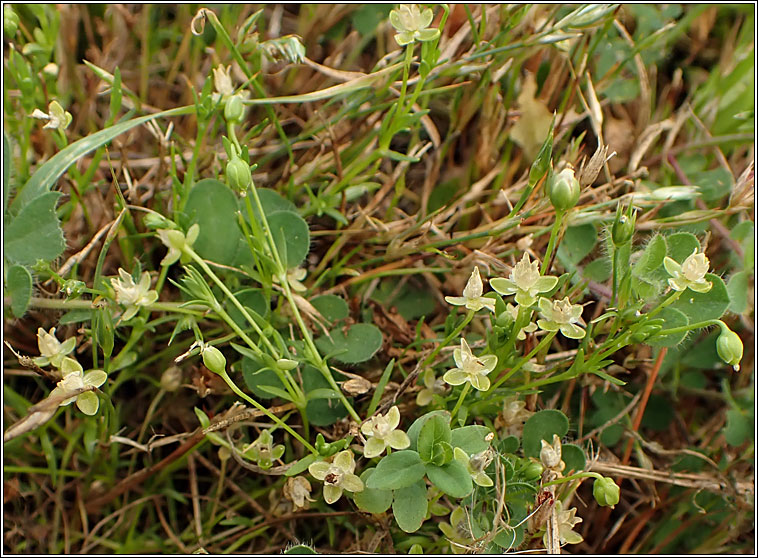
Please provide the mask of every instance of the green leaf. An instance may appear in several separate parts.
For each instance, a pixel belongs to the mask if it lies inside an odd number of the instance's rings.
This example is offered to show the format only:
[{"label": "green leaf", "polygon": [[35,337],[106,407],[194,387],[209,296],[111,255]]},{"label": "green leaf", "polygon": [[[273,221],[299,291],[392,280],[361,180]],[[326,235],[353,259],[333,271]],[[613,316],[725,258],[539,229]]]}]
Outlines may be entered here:
[{"label": "green leaf", "polygon": [[310,248],[310,235],[307,223],[296,213],[289,211],[278,211],[267,215],[268,223],[283,264],[289,269],[296,268],[304,261]]},{"label": "green leaf", "polygon": [[712,282],[712,288],[706,293],[698,293],[688,289],[684,291],[677,301],[673,303],[670,307],[680,311],[686,315],[690,323],[693,323],[720,318],[730,305],[730,299],[726,286],[721,278],[717,275],[709,273],[705,275],[705,279]]},{"label": "green leaf", "polygon": [[392,504],[393,498],[393,494],[391,490],[377,489],[372,489],[367,487],[367,481],[373,474],[376,469],[367,469],[359,476],[364,483],[364,490],[360,492],[356,492],[353,497],[355,504],[363,511],[376,514],[382,513],[389,509]]},{"label": "green leaf", "polygon": [[564,473],[567,474],[572,470],[576,472],[585,470],[586,466],[586,457],[583,449],[575,444],[562,444],[562,459],[566,466]]},{"label": "green leaf", "polygon": [[[342,402],[338,399],[311,398],[311,393],[324,393],[319,390],[327,389],[331,389],[331,386],[318,369],[310,365],[305,365],[302,371],[303,388],[308,399],[306,406],[306,414],[313,425],[318,426],[328,426],[347,416],[348,412]],[[333,373],[333,375],[338,381],[344,378],[342,374]]]},{"label": "green leaf", "polygon": [[23,315],[28,307],[32,293],[32,277],[29,271],[25,266],[15,265],[8,269],[6,280],[6,287],[8,295],[11,300],[11,308],[14,315],[19,318]]},{"label": "green leaf", "polygon": [[426,473],[430,481],[438,488],[447,494],[455,498],[462,498],[470,494],[473,489],[473,481],[466,467],[458,461],[454,460],[442,466],[438,466],[433,464],[427,464],[426,469]]},{"label": "green leaf", "polygon": [[298,544],[291,547],[285,550],[282,554],[289,555],[298,555],[319,554],[314,549],[307,545],[302,544]]},{"label": "green leaf", "polygon": [[612,271],[612,265],[608,257],[600,257],[587,264],[584,268],[583,273],[583,278],[600,283],[607,281],[611,277]]},{"label": "green leaf", "polygon": [[3,134],[3,180],[2,184],[3,196],[3,215],[7,211],[8,201],[10,195],[11,189],[12,152],[9,140],[7,134],[4,129]]},{"label": "green leaf", "polygon": [[[686,315],[676,308],[670,307],[666,307],[657,317],[664,320],[663,329],[671,329],[688,325],[689,321]],[[653,347],[674,347],[683,341],[686,336],[686,332],[667,335],[650,337],[645,343]]]},{"label": "green leaf", "polygon": [[246,385],[258,398],[269,399],[274,397],[270,390],[263,389],[265,387],[273,387],[274,389],[285,390],[284,386],[281,381],[273,370],[264,366],[256,359],[245,356],[242,360],[242,371],[243,379]]},{"label": "green leaf", "polygon": [[310,465],[317,460],[319,456],[314,454],[311,454],[306,456],[298,461],[285,472],[285,477],[290,477],[295,476],[307,470]]},{"label": "green leaf", "polygon": [[189,193],[183,212],[190,218],[192,224],[197,223],[200,229],[198,237],[193,246],[196,252],[202,257],[220,264],[229,265],[233,264],[240,240],[242,235],[237,224],[237,200],[231,189],[221,182],[214,179],[204,179],[197,182]]},{"label": "green leaf", "polygon": [[[263,317],[267,315],[270,309],[270,303],[266,298],[261,289],[249,288],[234,292],[235,296],[242,306],[252,311],[259,316]],[[239,326],[243,328],[249,327],[247,320],[232,302],[228,298],[225,303],[226,311]]]},{"label": "green leaf", "polygon": [[491,431],[486,426],[476,425],[470,425],[452,430],[452,438],[451,445],[454,447],[459,447],[465,451],[469,456],[485,451],[491,445],[484,439]]},{"label": "green leaf", "polygon": [[426,471],[424,464],[417,452],[410,450],[401,450],[393,453],[381,459],[374,472],[366,486],[373,489],[390,489],[395,490],[408,487],[422,479]]},{"label": "green leaf", "polygon": [[419,455],[424,462],[428,463],[433,462],[436,453],[435,448],[441,441],[450,444],[452,439],[451,430],[448,422],[440,415],[433,415],[424,424],[419,433],[417,444]]},{"label": "green leaf", "polygon": [[39,259],[46,261],[50,261],[62,254],[65,248],[65,243],[62,230],[55,211],[55,206],[61,194],[57,192],[47,192],[34,199],[27,205],[9,222],[4,231],[5,237],[4,242],[5,258],[9,261],[21,264],[34,264]]},{"label": "green leaf", "polygon": [[395,490],[392,506],[393,514],[399,526],[404,532],[411,533],[417,531],[423,523],[427,513],[428,503],[426,496],[426,485],[422,479],[412,484],[402,490]]},{"label": "green leaf", "polygon": [[438,410],[440,411],[433,411],[423,415],[414,421],[407,431],[409,437],[411,442],[409,449],[413,450],[417,450],[417,443],[420,431],[427,420],[434,416],[442,415],[448,424],[450,422],[451,416],[448,411]]},{"label": "green leaf", "polygon": [[754,417],[738,409],[730,409],[726,411],[727,423],[724,429],[725,441],[732,446],[739,446],[748,440],[753,439],[754,427]]},{"label": "green leaf", "polygon": [[598,236],[596,227],[591,223],[580,225],[567,228],[557,252],[557,257],[562,264],[568,268],[572,268],[582,261],[593,249],[597,241]]},{"label": "green leaf", "polygon": [[11,205],[13,211],[18,211],[25,205],[51,189],[63,173],[81,157],[109,142],[119,135],[137,126],[158,118],[174,116],[180,116],[194,113],[195,109],[194,105],[173,109],[125,121],[85,137],[69,145],[57,153],[37,169],[19,192]]},{"label": "green leaf", "polygon": [[524,425],[523,432],[523,444],[524,454],[528,457],[538,457],[541,449],[541,441],[545,440],[552,443],[553,435],[556,434],[561,438],[568,432],[569,424],[568,418],[561,411],[550,409],[546,409],[536,413],[529,418]]},{"label": "green leaf", "polygon": [[633,277],[647,279],[659,279],[663,278],[660,273],[667,250],[667,246],[664,237],[660,235],[655,235],[640,254],[632,268]]},{"label": "green leaf", "polygon": [[362,36],[372,35],[376,29],[379,22],[386,20],[392,7],[391,5],[374,4],[368,3],[366,4],[359,4],[356,10],[351,13],[351,22],[353,26],[358,32]]},{"label": "green leaf", "polygon": [[347,302],[342,298],[336,295],[328,294],[315,297],[310,300],[311,304],[321,313],[323,317],[331,323],[347,318],[349,314],[349,308]]},{"label": "green leaf", "polygon": [[351,326],[345,335],[343,328],[335,328],[329,332],[329,336],[325,335],[318,338],[315,342],[319,350],[323,353],[329,355],[343,363],[354,364],[368,360],[378,351],[382,344],[383,339],[381,331],[372,324],[361,323]]},{"label": "green leaf", "polygon": [[740,315],[748,309],[748,298],[749,288],[751,284],[751,271],[746,270],[738,272],[731,276],[727,284],[727,289],[730,302],[729,311],[733,312]]},{"label": "green leaf", "polygon": [[700,251],[700,243],[693,234],[685,232],[678,232],[670,235],[666,237],[667,251],[669,256],[680,264],[696,250]]}]

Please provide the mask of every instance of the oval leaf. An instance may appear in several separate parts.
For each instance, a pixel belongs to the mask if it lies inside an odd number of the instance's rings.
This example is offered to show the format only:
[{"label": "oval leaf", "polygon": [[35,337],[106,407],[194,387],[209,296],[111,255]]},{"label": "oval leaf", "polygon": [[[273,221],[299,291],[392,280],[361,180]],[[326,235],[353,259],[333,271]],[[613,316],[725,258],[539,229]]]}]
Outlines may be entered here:
[{"label": "oval leaf", "polygon": [[419,455],[423,461],[429,463],[434,461],[435,451],[435,446],[442,442],[450,444],[452,437],[450,427],[447,420],[440,415],[433,415],[425,422],[420,431],[417,443]]},{"label": "oval leaf", "polygon": [[198,237],[193,247],[201,257],[219,263],[227,265],[233,264],[240,240],[242,236],[237,223],[237,200],[231,189],[221,182],[214,179],[205,179],[197,182],[191,190],[184,208],[184,213],[191,219],[191,223],[198,223],[200,228]]},{"label": "oval leaf", "polygon": [[324,335],[316,340],[316,345],[320,351],[344,363],[353,364],[363,362],[371,358],[381,347],[383,339],[381,331],[373,324],[360,323],[351,326],[345,335],[343,328],[336,328],[330,331],[328,336]]},{"label": "oval leaf", "polygon": [[394,490],[408,487],[422,479],[425,473],[425,467],[418,453],[410,450],[405,450],[394,452],[381,460],[375,469],[374,473],[368,481],[367,487],[373,489],[390,489]]},{"label": "oval leaf", "polygon": [[398,490],[394,491],[394,497],[392,505],[393,514],[400,528],[407,533],[411,533],[417,531],[423,523],[427,513],[428,502],[426,496],[426,485],[421,479],[403,490]]},{"label": "oval leaf", "polygon": [[553,435],[556,434],[561,438],[568,432],[569,424],[568,419],[565,414],[557,410],[548,409],[537,412],[528,419],[524,425],[523,432],[523,446],[524,452],[527,457],[538,457],[541,447],[541,442],[543,439],[552,443]]},{"label": "oval leaf", "polygon": [[486,450],[490,444],[484,438],[490,433],[490,429],[485,426],[477,425],[470,425],[452,430],[452,438],[451,445],[462,449],[470,456]]},{"label": "oval leaf", "polygon": [[447,494],[455,498],[462,498],[470,494],[473,489],[473,482],[471,476],[465,466],[458,461],[454,460],[442,466],[438,466],[431,464],[427,465],[426,472],[429,479],[435,486]]},{"label": "oval leaf", "polygon": [[291,211],[277,211],[266,216],[269,226],[283,264],[289,269],[298,267],[305,259],[310,248],[310,235],[308,225],[298,214]]},{"label": "oval leaf", "polygon": [[25,267],[18,265],[14,265],[8,269],[6,280],[6,288],[11,300],[11,308],[14,316],[21,317],[25,312],[28,307],[32,293],[32,277],[29,271]]},{"label": "oval leaf", "polygon": [[385,512],[392,504],[393,498],[393,494],[391,490],[373,489],[367,487],[367,481],[373,474],[376,469],[367,469],[359,476],[364,483],[364,491],[354,493],[353,499],[360,510],[376,514]]},{"label": "oval leaf", "polygon": [[4,232],[4,255],[7,260],[21,264],[34,264],[39,259],[46,261],[50,261],[62,254],[65,248],[65,243],[63,233],[55,209],[56,204],[61,194],[57,192],[47,192],[31,200],[6,226]]}]

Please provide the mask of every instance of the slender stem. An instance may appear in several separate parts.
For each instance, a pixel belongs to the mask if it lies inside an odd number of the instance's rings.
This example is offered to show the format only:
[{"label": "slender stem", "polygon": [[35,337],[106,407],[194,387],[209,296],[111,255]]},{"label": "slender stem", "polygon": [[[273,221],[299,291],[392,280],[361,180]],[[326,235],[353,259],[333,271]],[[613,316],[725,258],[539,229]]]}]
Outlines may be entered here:
[{"label": "slender stem", "polygon": [[453,339],[459,335],[464,328],[468,325],[475,315],[475,311],[469,311],[461,324],[457,327],[444,339],[442,343],[438,345],[422,363],[420,368],[421,368],[423,374],[423,369],[431,362],[432,362],[439,352],[450,343]]},{"label": "slender stem", "polygon": [[557,333],[554,330],[544,337],[536,347],[525,356],[520,359],[513,368],[493,384],[487,392],[488,394],[496,389],[511,377],[536,354],[550,343]]},{"label": "slender stem", "polygon": [[719,325],[726,328],[725,324],[720,320],[714,319],[712,320],[708,320],[701,322],[673,328],[659,330],[656,334],[656,336],[660,336],[681,333],[708,327],[715,325]]},{"label": "slender stem", "polygon": [[230,377],[226,371],[225,371],[220,375],[234,393],[247,401],[263,413],[275,423],[286,431],[306,447],[312,454],[318,454],[318,452],[313,446],[278,417],[272,413],[265,407],[246,394],[241,390],[238,387]]},{"label": "slender stem", "polygon": [[618,250],[614,245],[613,249],[612,270],[612,293],[611,306],[616,308],[617,300],[618,278]]},{"label": "slender stem", "polygon": [[559,231],[560,231],[565,213],[565,211],[556,210],[556,218],[551,233],[542,264],[541,275],[545,275],[549,269],[552,253],[556,243]]},{"label": "slender stem", "polygon": [[457,402],[451,413],[451,421],[456,415],[463,402],[463,401],[469,390],[471,386],[471,382],[466,381]]}]

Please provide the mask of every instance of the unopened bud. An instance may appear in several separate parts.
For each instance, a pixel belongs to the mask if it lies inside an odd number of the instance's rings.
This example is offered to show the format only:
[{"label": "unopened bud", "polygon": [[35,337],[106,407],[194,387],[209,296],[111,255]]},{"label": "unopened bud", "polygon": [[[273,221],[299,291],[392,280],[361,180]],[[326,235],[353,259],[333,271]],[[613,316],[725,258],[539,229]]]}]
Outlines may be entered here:
[{"label": "unopened bud", "polygon": [[278,359],[276,363],[278,368],[283,371],[289,371],[297,367],[298,363],[293,360],[285,358],[280,358],[282,359]]},{"label": "unopened bud", "polygon": [[215,347],[208,345],[206,345],[202,352],[203,363],[209,370],[220,375],[225,374],[226,360],[223,354]]},{"label": "unopened bud", "polygon": [[595,499],[600,506],[614,506],[619,502],[620,492],[619,486],[609,477],[603,477],[603,478],[595,480],[593,487],[593,495]]},{"label": "unopened bud", "polygon": [[574,169],[568,166],[559,173],[554,175],[549,179],[547,187],[548,195],[554,208],[559,211],[565,211],[574,207],[579,199],[580,193],[580,186],[578,181],[575,176]]},{"label": "unopened bud", "polygon": [[541,444],[540,459],[544,467],[551,469],[557,469],[561,463],[562,449],[560,438],[554,433],[553,439],[553,443],[551,444],[544,440],[541,440]]},{"label": "unopened bud", "polygon": [[717,352],[724,362],[733,366],[735,371],[740,371],[739,363],[743,354],[743,344],[739,336],[724,325],[721,328],[721,333],[717,339]]},{"label": "unopened bud", "polygon": [[243,160],[235,155],[228,162],[226,168],[226,179],[229,186],[234,190],[240,192],[246,192],[248,187],[252,184],[252,176],[250,168]]},{"label": "unopened bud", "polygon": [[232,123],[238,123],[242,122],[245,110],[245,108],[242,99],[239,95],[231,95],[226,101],[224,108],[224,117],[227,122]]},{"label": "unopened bud", "polygon": [[3,18],[3,23],[4,33],[10,37],[16,36],[15,35],[19,25],[19,17],[10,5],[6,4],[4,7]]},{"label": "unopened bud", "polygon": [[543,143],[539,152],[530,169],[529,178],[529,186],[537,185],[536,184],[549,170],[551,161],[553,145],[553,132],[555,120],[553,117],[547,137]]},{"label": "unopened bud", "polygon": [[619,203],[617,210],[615,219],[611,229],[611,238],[613,243],[616,248],[620,247],[629,243],[633,237],[636,220],[636,215],[631,205],[624,211]]}]

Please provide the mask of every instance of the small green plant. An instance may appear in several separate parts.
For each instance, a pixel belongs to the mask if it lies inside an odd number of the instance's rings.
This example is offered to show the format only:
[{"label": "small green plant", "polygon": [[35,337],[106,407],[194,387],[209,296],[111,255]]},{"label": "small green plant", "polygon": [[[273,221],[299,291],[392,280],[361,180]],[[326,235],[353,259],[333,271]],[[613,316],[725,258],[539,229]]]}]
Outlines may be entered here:
[{"label": "small green plant", "polygon": [[[729,76],[733,94],[715,94],[724,67],[703,78],[713,101],[691,91],[686,113],[662,96],[656,111],[646,64],[662,64],[657,51],[706,16],[698,6],[337,6],[176,8],[169,23],[162,7],[140,7],[140,67],[104,56],[77,68],[105,88],[90,108],[82,84],[53,79],[74,60],[59,45],[65,7],[4,6],[6,97],[3,146],[4,278],[7,366],[27,369],[6,377],[5,476],[19,475],[21,493],[78,494],[76,517],[56,507],[48,546],[6,533],[15,552],[204,552],[355,552],[463,553],[602,548],[595,532],[608,532],[615,505],[641,502],[622,480],[631,476],[674,484],[661,516],[669,540],[650,531],[635,551],[745,549],[734,532],[673,542],[679,509],[697,509],[724,523],[744,491],[731,480],[752,459],[752,352],[743,350],[752,309],[746,293],[753,273],[752,166],[745,164],[753,99],[740,93],[750,82],[741,61]],[[133,8],[80,8],[83,21],[114,28]],[[690,424],[671,409],[701,396],[725,418],[717,427],[692,404]],[[143,159],[119,142],[148,130],[157,142],[156,155]],[[338,44],[346,68],[369,65],[364,74],[308,58]],[[639,97],[639,129],[633,134],[616,119]],[[689,427],[673,450],[647,438]],[[753,48],[741,25],[734,46],[742,60]],[[119,514],[134,514],[104,534],[100,527]],[[683,81],[660,72],[670,95]],[[695,513],[685,532],[706,531]],[[23,334],[33,321],[37,348]],[[287,32],[262,41],[259,30]],[[692,445],[705,428],[712,442]],[[629,551],[630,538],[607,551]]]}]

